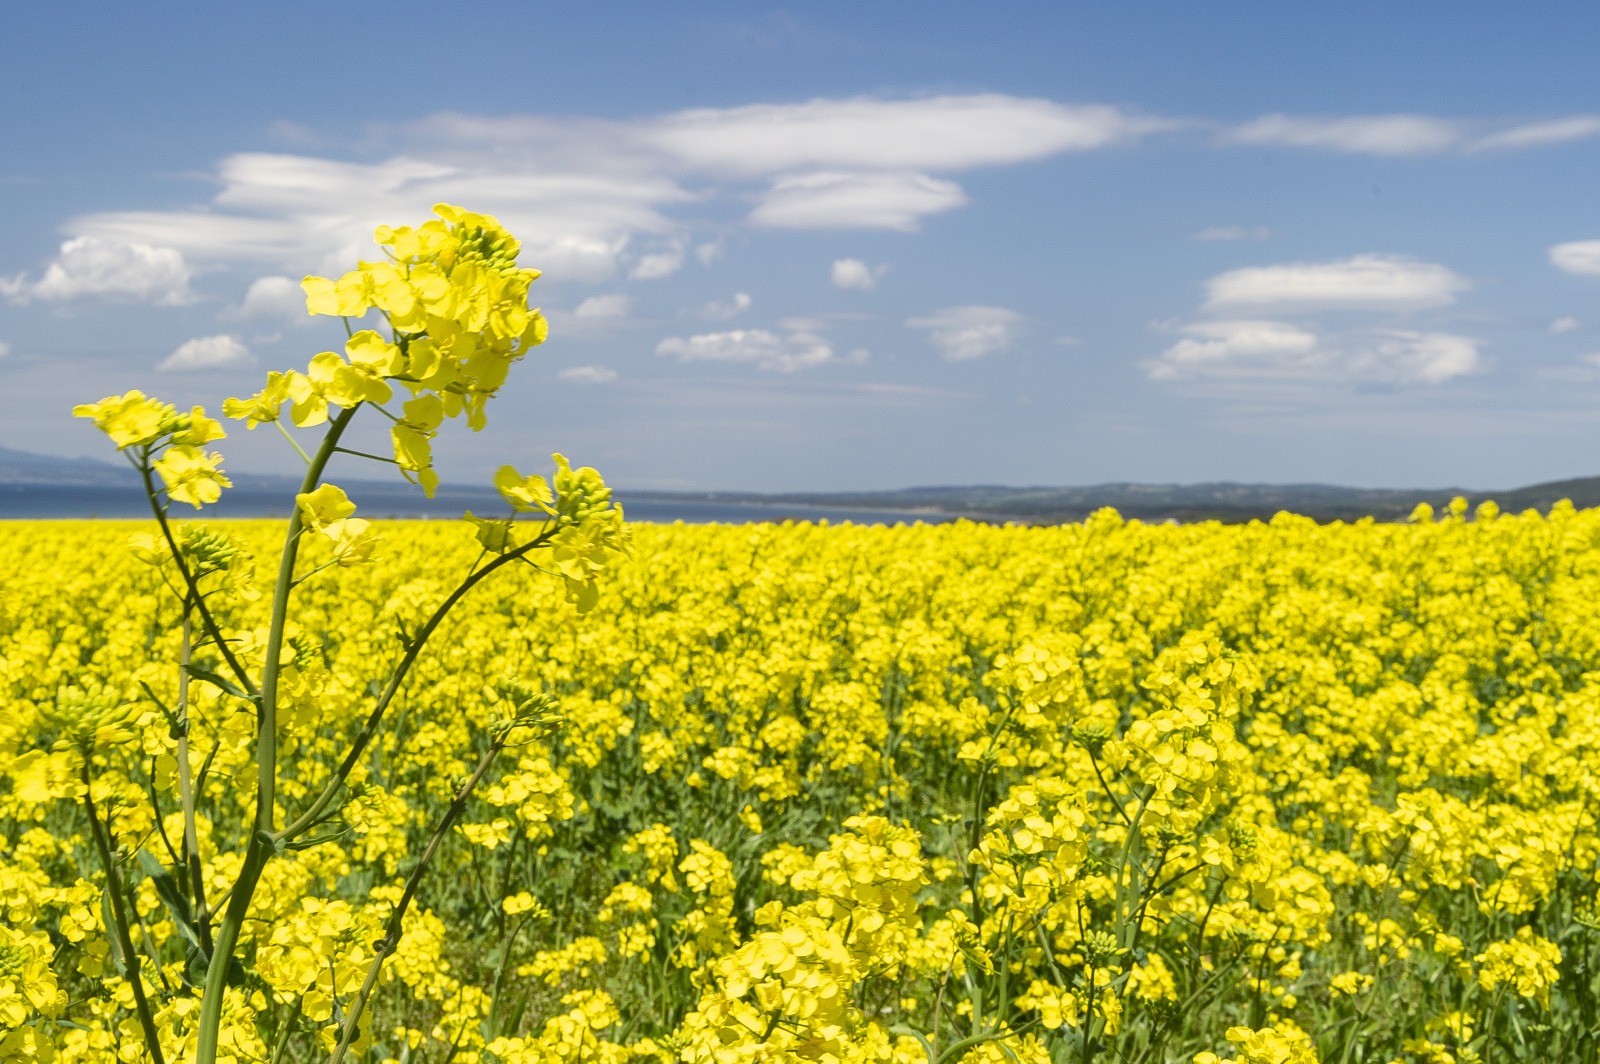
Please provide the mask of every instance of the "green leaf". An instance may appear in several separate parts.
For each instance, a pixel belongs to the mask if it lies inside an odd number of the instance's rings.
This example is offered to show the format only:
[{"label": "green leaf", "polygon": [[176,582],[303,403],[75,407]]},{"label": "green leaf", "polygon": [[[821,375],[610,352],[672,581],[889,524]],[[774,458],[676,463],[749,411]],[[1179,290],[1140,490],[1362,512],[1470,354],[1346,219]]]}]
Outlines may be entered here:
[{"label": "green leaf", "polygon": [[189,900],[170,873],[162,865],[158,859],[142,848],[138,853],[138,859],[141,867],[154,884],[157,892],[178,930],[194,949],[203,951],[202,941],[193,919],[193,915]]},{"label": "green leaf", "polygon": [[[111,957],[116,969],[126,975],[128,970],[125,957],[122,950],[119,935],[115,933],[108,933],[106,937],[109,943]],[[102,912],[103,926],[109,930],[116,927],[109,888],[102,891]]]},{"label": "green leaf", "polygon": [[186,967],[185,972],[186,978],[191,986],[201,987],[205,985],[209,964],[209,958],[203,949],[196,945],[190,945],[186,951]]},{"label": "green leaf", "polygon": [[248,701],[252,700],[246,692],[236,684],[208,669],[203,668],[192,663],[181,666],[191,677],[211,684],[229,695]]}]

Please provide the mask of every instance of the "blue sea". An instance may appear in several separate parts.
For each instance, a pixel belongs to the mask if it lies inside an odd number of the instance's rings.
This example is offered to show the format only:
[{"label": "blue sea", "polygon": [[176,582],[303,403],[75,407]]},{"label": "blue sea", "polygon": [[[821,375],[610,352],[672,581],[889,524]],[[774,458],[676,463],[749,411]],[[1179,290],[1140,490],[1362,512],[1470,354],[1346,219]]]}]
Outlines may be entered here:
[{"label": "blue sea", "polygon": [[[616,494],[630,521],[661,523],[758,523],[790,520],[883,525],[914,522],[939,523],[953,520],[952,516],[901,511],[806,506],[771,502],[745,502],[642,496]],[[148,501],[133,488],[24,484],[0,485],[0,519],[34,519],[141,518],[151,516]],[[351,491],[363,517],[459,518],[467,508],[486,515],[505,513],[505,505],[495,493],[442,491],[431,501],[416,491],[365,488]],[[225,492],[221,502],[204,510],[207,517],[246,518],[287,516],[286,493],[241,487]],[[191,508],[181,504],[172,508],[175,515],[188,516]]]}]

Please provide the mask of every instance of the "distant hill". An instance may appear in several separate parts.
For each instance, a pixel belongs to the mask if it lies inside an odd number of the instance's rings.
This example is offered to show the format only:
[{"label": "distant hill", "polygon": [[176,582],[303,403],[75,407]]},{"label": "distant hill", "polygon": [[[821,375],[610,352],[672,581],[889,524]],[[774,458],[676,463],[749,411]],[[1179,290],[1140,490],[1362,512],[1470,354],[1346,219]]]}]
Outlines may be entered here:
[{"label": "distant hill", "polygon": [[138,476],[125,464],[114,464],[92,458],[63,458],[0,447],[0,484],[10,485],[33,484],[49,485],[68,484],[91,486],[138,485]]},{"label": "distant hill", "polygon": [[1578,507],[1600,506],[1600,476],[1540,484],[1506,491],[1485,491],[1456,488],[1412,489],[1368,489],[1319,484],[1245,484],[1226,482],[1178,485],[1111,483],[1079,487],[1013,487],[994,485],[920,487],[878,492],[792,493],[673,493],[673,497],[725,503],[756,503],[888,510],[1034,523],[1077,521],[1104,507],[1114,507],[1122,516],[1149,521],[1266,520],[1284,510],[1324,521],[1355,520],[1368,516],[1384,521],[1404,520],[1421,501],[1440,508],[1459,495],[1473,505],[1491,498],[1504,510],[1547,509],[1560,499],[1569,499]]},{"label": "distant hill", "polygon": [[[1102,507],[1113,507],[1125,517],[1149,521],[1264,520],[1283,510],[1325,521],[1373,518],[1386,521],[1404,520],[1420,501],[1440,508],[1455,496],[1465,496],[1472,505],[1490,498],[1506,511],[1545,510],[1563,498],[1580,507],[1600,506],[1600,476],[1537,484],[1501,492],[1453,488],[1413,489],[1368,489],[1319,484],[1156,484],[1110,483],[1081,487],[937,486],[870,492],[788,493],[618,491],[621,501],[661,520],[674,513],[696,514],[693,520],[734,520],[832,513],[838,515],[936,517],[1047,524],[1080,520]],[[135,472],[119,464],[88,458],[61,458],[0,447],[0,516],[140,516],[147,512]],[[363,512],[377,516],[458,516],[464,508],[498,511],[499,496],[485,487],[442,489],[434,501],[396,480],[340,480],[361,501]],[[286,475],[235,474],[235,485],[215,511],[220,516],[253,516],[281,513],[299,481]]]}]

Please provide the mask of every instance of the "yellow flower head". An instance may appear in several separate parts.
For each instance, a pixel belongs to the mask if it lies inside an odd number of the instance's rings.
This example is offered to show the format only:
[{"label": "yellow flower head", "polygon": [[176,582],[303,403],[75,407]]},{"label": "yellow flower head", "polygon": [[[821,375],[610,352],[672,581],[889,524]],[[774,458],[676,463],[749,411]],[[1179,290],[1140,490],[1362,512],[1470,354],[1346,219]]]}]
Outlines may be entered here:
[{"label": "yellow flower head", "polygon": [[136,389],[119,396],[110,396],[95,404],[81,404],[74,407],[74,416],[92,418],[97,426],[108,435],[119,450],[135,445],[151,443],[158,439],[175,412],[171,406],[149,397]]}]

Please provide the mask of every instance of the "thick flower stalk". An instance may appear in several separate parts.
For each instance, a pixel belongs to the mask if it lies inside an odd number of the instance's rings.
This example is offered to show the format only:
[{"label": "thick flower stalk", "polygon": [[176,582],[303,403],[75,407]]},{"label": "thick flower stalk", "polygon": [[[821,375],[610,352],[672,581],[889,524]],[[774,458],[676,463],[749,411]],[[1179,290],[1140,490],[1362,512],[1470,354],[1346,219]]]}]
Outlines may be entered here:
[{"label": "thick flower stalk", "polygon": [[[379,733],[427,642],[468,592],[497,570],[544,555],[581,612],[595,607],[600,579],[629,553],[628,530],[600,475],[557,456],[554,483],[504,467],[494,481],[511,509],[508,517],[489,520],[469,515],[484,549],[463,580],[413,627],[401,626],[388,673],[371,680],[371,706],[361,726],[346,735],[347,751],[300,811],[283,809],[281,741],[326,698],[313,647],[294,642],[296,591],[325,571],[381,563],[382,537],[343,490],[323,478],[342,455],[389,463],[431,497],[438,485],[431,444],[445,421],[459,418],[478,431],[511,366],[547,338],[546,319],[528,304],[529,286],[540,272],[517,265],[519,244],[494,218],[442,204],[420,227],[380,228],[374,236],[386,255],[335,279],[306,277],[307,310],[345,319],[348,338],[341,350],[315,354],[303,370],[271,371],[261,392],[222,404],[227,418],[277,425],[307,466],[279,553],[265,630],[240,631],[228,617],[255,595],[248,552],[217,533],[176,525],[168,517],[173,502],[203,508],[230,486],[218,454],[204,448],[226,434],[199,406],[186,413],[136,391],[78,407],[125,453],[144,480],[160,536],[139,535],[132,544],[137,557],[169,573],[186,632],[175,706],[141,683],[181,744],[193,720],[188,683],[200,679],[254,717],[255,813],[216,913],[207,903],[206,884],[216,873],[202,866],[188,764],[184,764],[183,845],[171,863],[187,890],[173,886],[198,953],[188,966],[201,991],[193,1028],[195,1059],[206,1064],[218,1059],[229,988],[239,984],[237,949],[259,885],[275,857],[319,842],[305,836],[338,814],[347,797],[345,786]],[[88,770],[96,749],[137,737],[140,706],[113,692],[62,694],[44,719],[80,750],[86,806],[100,850],[111,903],[108,911],[151,1057],[161,1064],[163,1038],[134,947],[112,809],[97,817]],[[370,407],[388,420],[393,457],[367,454],[342,445],[357,414]],[[332,963],[329,986],[295,994],[297,1019],[328,1020],[340,989],[340,967]],[[278,951],[284,926],[254,951],[268,983],[306,980]],[[340,1015],[339,1057],[347,1050],[372,987],[369,979],[350,1015]],[[403,902],[377,950],[373,973],[398,940]],[[506,740],[501,734],[459,797],[458,810]],[[407,900],[438,845],[437,835],[413,869]],[[304,448],[288,426],[322,430],[314,448]],[[537,524],[516,521],[524,513],[537,514]]]}]

